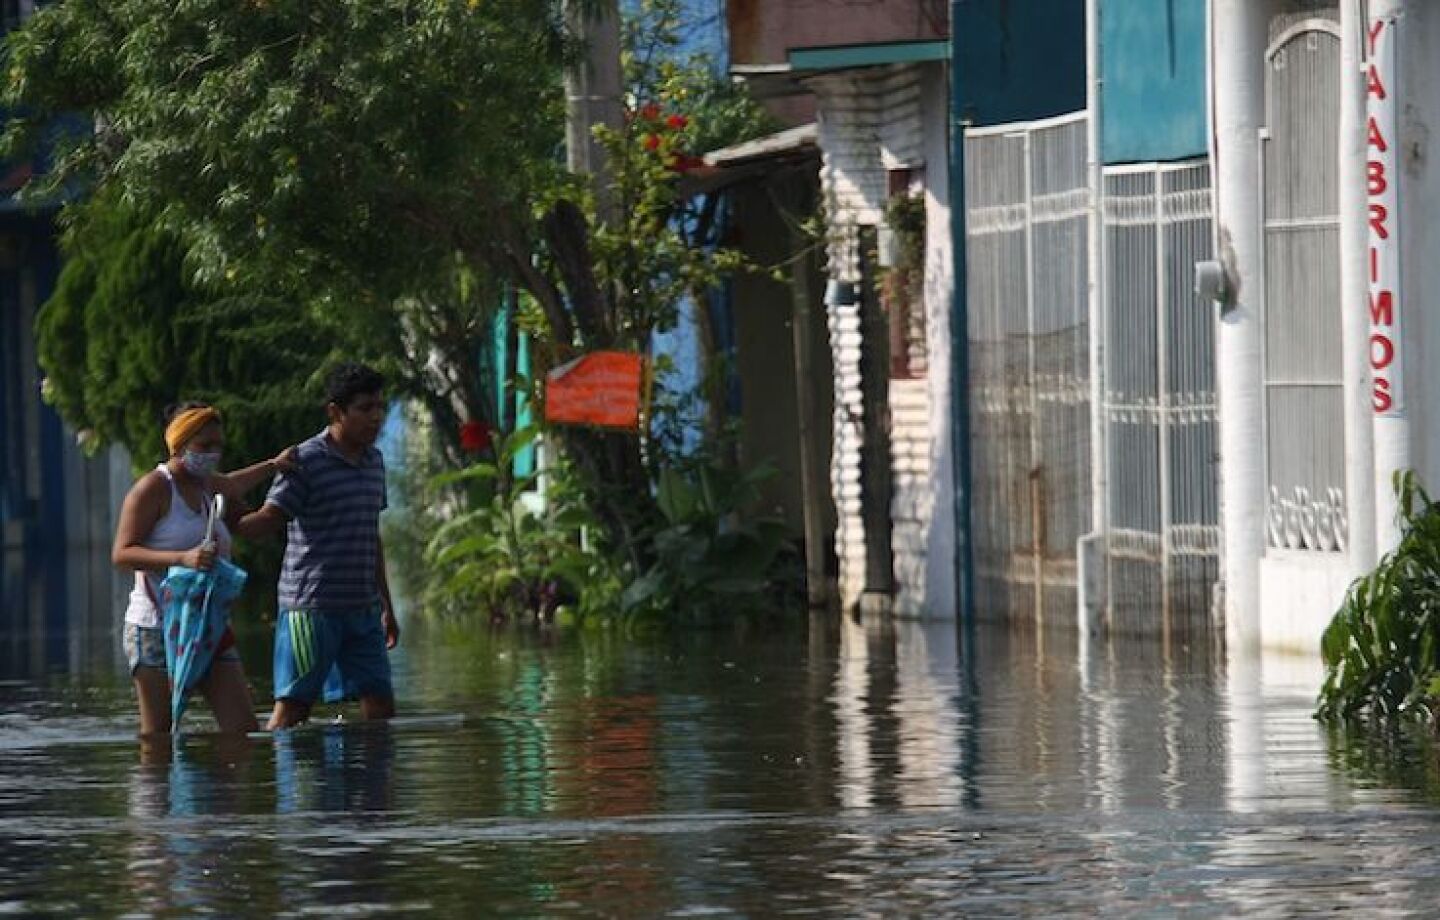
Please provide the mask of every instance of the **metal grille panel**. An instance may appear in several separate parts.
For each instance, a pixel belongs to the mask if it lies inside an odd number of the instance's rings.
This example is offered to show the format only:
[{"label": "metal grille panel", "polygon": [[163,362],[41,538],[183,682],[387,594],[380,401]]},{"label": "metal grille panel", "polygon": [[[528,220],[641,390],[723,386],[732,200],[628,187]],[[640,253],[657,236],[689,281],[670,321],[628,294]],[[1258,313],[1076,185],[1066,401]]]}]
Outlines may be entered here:
[{"label": "metal grille panel", "polygon": [[[977,599],[983,613],[1050,624],[1074,622],[1077,541],[1090,530],[1089,213],[1084,119],[1080,117],[973,131],[967,135],[967,221],[975,547]],[[1106,176],[1107,285],[1106,400],[1111,625],[1123,630],[1159,632],[1173,627],[1177,610],[1194,615],[1188,622],[1205,625],[1218,572],[1218,442],[1216,426],[1213,309],[1192,295],[1193,264],[1212,253],[1210,171],[1204,162],[1117,168]]]},{"label": "metal grille panel", "polygon": [[1340,42],[1331,25],[1315,21],[1281,36],[1268,53],[1267,100],[1269,127],[1264,143],[1265,373],[1266,460],[1269,491],[1266,532],[1271,548],[1326,552],[1344,550],[1346,529],[1339,259],[1338,107],[1332,101],[1339,82]]},{"label": "metal grille panel", "polygon": [[967,229],[969,286],[975,555],[978,605],[983,614],[1054,624],[1074,624],[1076,600],[1075,542],[1090,529],[1090,477],[1088,321],[1088,208],[1084,116],[1072,116],[1047,122],[974,131],[967,134]]},{"label": "metal grille panel", "polygon": [[1192,294],[1193,264],[1210,257],[1212,246],[1210,170],[1204,162],[1115,168],[1106,173],[1105,225],[1107,237],[1106,412],[1108,479],[1110,620],[1113,629],[1126,632],[1164,632],[1180,627],[1201,628],[1207,623],[1218,570],[1219,534],[1217,406],[1215,392],[1213,308]]}]

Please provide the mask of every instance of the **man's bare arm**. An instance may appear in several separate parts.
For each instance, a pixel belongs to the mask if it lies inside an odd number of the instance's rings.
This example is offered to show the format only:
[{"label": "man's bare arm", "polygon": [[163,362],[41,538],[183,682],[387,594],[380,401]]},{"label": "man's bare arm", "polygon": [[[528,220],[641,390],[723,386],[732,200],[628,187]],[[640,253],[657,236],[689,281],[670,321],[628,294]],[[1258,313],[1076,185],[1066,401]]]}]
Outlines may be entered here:
[{"label": "man's bare arm", "polygon": [[234,533],[241,538],[252,540],[259,540],[273,537],[284,531],[289,519],[278,506],[268,502],[259,509],[243,516],[235,526]]},{"label": "man's bare arm", "polygon": [[398,621],[394,612],[393,602],[389,588],[383,547],[383,543],[377,536],[377,584],[381,595],[382,607],[382,623],[385,631],[387,648],[394,648],[399,642],[400,632]]}]

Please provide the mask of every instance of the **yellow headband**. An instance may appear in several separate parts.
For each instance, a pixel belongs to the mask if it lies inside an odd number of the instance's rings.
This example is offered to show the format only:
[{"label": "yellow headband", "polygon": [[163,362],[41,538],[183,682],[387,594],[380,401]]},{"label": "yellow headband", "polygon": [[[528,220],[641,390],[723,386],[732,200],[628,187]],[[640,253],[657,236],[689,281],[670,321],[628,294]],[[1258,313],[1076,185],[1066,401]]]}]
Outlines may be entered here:
[{"label": "yellow headband", "polygon": [[216,409],[209,407],[187,409],[180,412],[174,417],[165,430],[164,437],[167,447],[172,455],[176,454],[191,438],[210,422],[219,420],[220,416]]}]

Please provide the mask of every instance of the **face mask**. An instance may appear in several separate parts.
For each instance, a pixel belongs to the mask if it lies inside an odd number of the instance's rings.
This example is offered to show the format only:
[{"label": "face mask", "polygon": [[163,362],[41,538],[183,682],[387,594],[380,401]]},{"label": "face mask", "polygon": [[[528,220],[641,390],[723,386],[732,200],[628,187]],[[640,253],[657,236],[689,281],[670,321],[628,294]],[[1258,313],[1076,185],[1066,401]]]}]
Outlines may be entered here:
[{"label": "face mask", "polygon": [[218,470],[221,454],[217,452],[209,453],[202,453],[186,450],[182,457],[182,463],[187,471],[192,475],[198,478],[204,478],[213,474]]}]

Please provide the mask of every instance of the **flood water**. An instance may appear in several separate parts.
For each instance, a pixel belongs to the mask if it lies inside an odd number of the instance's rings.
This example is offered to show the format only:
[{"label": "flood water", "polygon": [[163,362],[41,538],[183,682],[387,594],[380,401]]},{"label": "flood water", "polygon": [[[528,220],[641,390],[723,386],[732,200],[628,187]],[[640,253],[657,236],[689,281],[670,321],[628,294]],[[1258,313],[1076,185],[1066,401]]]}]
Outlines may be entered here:
[{"label": "flood water", "polygon": [[[827,617],[674,635],[493,630],[485,622],[409,628],[395,662],[402,717],[393,727],[326,723],[242,743],[208,735],[203,703],[179,740],[145,751],[133,736],[134,710],[113,631],[90,624],[75,641],[26,633],[26,618],[6,615],[0,681],[0,914],[106,916],[498,915],[1114,915],[1283,916],[1351,909],[1369,915],[1433,914],[1440,892],[1440,762],[1423,743],[1342,747],[1312,721],[1314,668],[1285,661],[1229,665],[1207,644],[1095,643],[1082,647],[1071,637],[982,627],[963,649],[952,625],[875,627]],[[243,630],[242,646],[260,698],[268,697],[268,635],[259,623]]]}]

